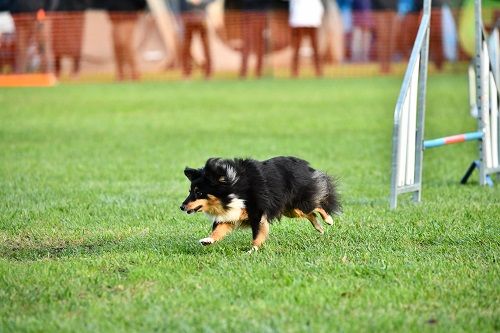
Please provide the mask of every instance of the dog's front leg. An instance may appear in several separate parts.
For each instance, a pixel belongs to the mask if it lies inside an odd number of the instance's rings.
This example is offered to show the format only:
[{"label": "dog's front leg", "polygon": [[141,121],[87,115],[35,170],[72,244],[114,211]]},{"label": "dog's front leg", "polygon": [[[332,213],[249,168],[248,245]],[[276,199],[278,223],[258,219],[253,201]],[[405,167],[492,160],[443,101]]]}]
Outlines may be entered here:
[{"label": "dog's front leg", "polygon": [[222,239],[231,232],[235,228],[235,224],[231,223],[222,223],[214,222],[213,226],[212,227],[212,232],[209,237],[204,238],[198,241],[204,246],[213,244],[213,243]]},{"label": "dog's front leg", "polygon": [[250,254],[258,250],[262,245],[267,238],[269,233],[269,223],[266,216],[264,214],[257,223],[252,223],[251,228],[252,226],[252,236],[253,234],[252,248],[247,252]]}]

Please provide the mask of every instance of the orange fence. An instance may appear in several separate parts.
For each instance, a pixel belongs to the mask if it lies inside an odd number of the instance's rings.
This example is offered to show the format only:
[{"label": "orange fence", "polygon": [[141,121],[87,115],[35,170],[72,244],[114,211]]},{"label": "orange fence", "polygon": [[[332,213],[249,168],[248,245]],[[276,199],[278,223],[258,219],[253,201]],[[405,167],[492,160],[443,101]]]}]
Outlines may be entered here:
[{"label": "orange fence", "polygon": [[[53,73],[66,79],[139,80],[142,76],[177,79],[191,77],[288,77],[294,74],[302,76],[367,75],[400,71],[409,55],[416,33],[420,16],[419,12],[376,11],[344,9],[334,1],[328,1],[321,25],[311,32],[289,28],[289,10],[245,11],[224,8],[223,1],[217,1],[208,6],[204,15],[176,14],[171,11],[160,13],[143,12],[121,13],[92,10],[76,12],[43,12],[0,16],[0,74]],[[460,10],[440,7],[432,10],[430,59],[434,69],[442,70],[448,62],[466,61],[471,57],[460,33],[462,24],[466,25]],[[0,82],[18,82],[19,76],[10,80]],[[51,77],[45,77],[46,82],[53,82]],[[500,9],[492,14],[500,17]],[[309,36],[318,42],[312,44]]]}]

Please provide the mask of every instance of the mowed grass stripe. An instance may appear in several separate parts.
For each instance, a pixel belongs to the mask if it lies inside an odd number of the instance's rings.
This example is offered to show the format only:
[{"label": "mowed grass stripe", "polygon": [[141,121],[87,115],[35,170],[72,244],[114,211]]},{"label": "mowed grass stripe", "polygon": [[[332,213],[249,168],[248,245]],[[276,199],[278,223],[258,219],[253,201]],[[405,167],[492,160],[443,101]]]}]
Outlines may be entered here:
[{"label": "mowed grass stripe", "polygon": [[[393,109],[401,82],[395,77],[362,79],[230,81],[84,85],[62,85],[52,89],[5,89],[0,92],[0,284],[0,331],[205,331],[278,332],[383,331],[499,331],[500,189],[478,187],[476,176],[470,185],[461,186],[457,183],[470,162],[477,157],[477,143],[467,143],[425,151],[423,204],[413,206],[406,197],[397,211],[388,210]],[[200,247],[196,240],[205,237],[211,226],[203,215],[187,216],[177,208],[187,193],[188,183],[182,172],[185,166],[198,167],[210,156],[267,158],[278,155],[295,155],[309,160],[313,166],[338,177],[345,211],[321,237],[307,221],[285,219],[272,225],[270,239],[256,255],[246,256],[251,237],[249,230],[240,230],[213,247]],[[464,75],[442,75],[429,77],[426,128],[427,139],[474,130],[476,121],[468,116],[467,83]]]}]

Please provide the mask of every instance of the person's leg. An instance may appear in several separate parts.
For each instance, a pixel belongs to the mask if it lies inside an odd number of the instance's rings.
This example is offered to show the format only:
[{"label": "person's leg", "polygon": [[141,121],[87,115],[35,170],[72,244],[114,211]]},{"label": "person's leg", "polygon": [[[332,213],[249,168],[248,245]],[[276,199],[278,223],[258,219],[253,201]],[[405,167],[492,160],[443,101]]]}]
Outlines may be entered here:
[{"label": "person's leg", "polygon": [[372,38],[372,22],[373,20],[371,11],[367,8],[365,8],[359,12],[358,22],[360,31],[359,50],[359,61],[364,62],[368,62],[370,57],[370,53]]},{"label": "person's leg", "polygon": [[121,41],[123,45],[123,57],[124,65],[128,67],[132,79],[137,81],[140,77],[140,73],[138,69],[137,60],[133,44],[133,37],[136,24],[136,17],[135,13],[127,17],[121,24],[120,34],[121,36]]},{"label": "person's leg", "polygon": [[61,74],[61,70],[62,56],[58,55],[55,55],[54,58],[54,64],[55,74],[58,78]]},{"label": "person's leg", "polygon": [[72,50],[71,50],[73,61],[73,66],[72,77],[78,77],[81,67],[81,54],[83,38],[84,19],[85,20],[84,12],[75,12],[70,18],[72,22],[67,22],[70,24],[72,23],[74,28],[72,32],[73,36],[72,41]]},{"label": "person's leg", "polygon": [[205,23],[200,23],[198,27],[204,52],[205,60],[205,66],[204,70],[206,79],[210,78],[212,74],[212,67],[211,54],[209,41],[208,36],[208,32],[207,27]]},{"label": "person's leg", "polygon": [[299,72],[299,50],[300,48],[302,28],[292,27],[291,30],[291,41],[292,53],[291,74],[293,78],[297,77]]},{"label": "person's leg", "polygon": [[44,73],[50,73],[54,71],[54,57],[52,47],[52,37],[51,39],[52,23],[50,17],[45,17],[37,21],[36,34],[36,40],[38,47],[39,53],[41,57],[41,64],[40,70]]},{"label": "person's leg", "polygon": [[402,32],[401,30],[402,50],[403,56],[408,60],[411,53],[412,46],[415,40],[416,35],[416,31],[414,28],[419,26],[414,23],[418,22],[418,15],[414,13],[410,12],[405,15],[402,19]]},{"label": "person's leg", "polygon": [[57,76],[61,76],[62,66],[62,61],[65,56],[73,60],[73,67],[71,74],[74,78],[78,75],[79,65],[77,62],[80,57],[83,32],[83,12],[50,12],[49,17],[52,25],[51,30],[51,41],[54,60],[54,69]]},{"label": "person's leg", "polygon": [[264,33],[266,26],[266,22],[267,20],[265,12],[257,12],[254,16],[253,37],[254,35],[253,41],[256,57],[256,67],[255,71],[256,77],[260,78],[262,75],[263,64],[263,60],[265,52],[265,44]]},{"label": "person's leg", "polygon": [[393,39],[391,30],[392,30],[394,24],[395,14],[393,11],[380,11],[375,14],[375,18],[377,38],[377,55],[380,65],[380,69],[382,73],[390,73],[390,65],[393,47]]},{"label": "person's leg", "polygon": [[351,57],[352,61],[357,62],[361,61],[361,52],[362,52],[361,48],[362,30],[359,26],[354,26],[352,30],[351,45]]},{"label": "person's leg", "polygon": [[322,68],[321,59],[320,59],[318,43],[318,37],[317,33],[318,29],[316,28],[307,28],[307,33],[309,36],[311,43],[311,44],[313,51],[313,60],[315,69],[315,73],[317,77],[321,77],[323,75]]},{"label": "person's leg", "polygon": [[376,37],[376,41],[377,57],[380,67],[381,72],[387,72],[389,69],[387,65],[386,60],[387,37],[388,35],[386,29],[385,30],[386,24],[385,20],[384,11],[375,13]]},{"label": "person's leg", "polygon": [[67,40],[68,33],[66,31],[68,26],[65,21],[65,19],[67,20],[66,14],[56,12],[50,13],[50,17],[52,24],[51,38],[52,42],[52,47],[54,59],[54,69],[56,76],[60,77],[62,68],[61,67],[62,59],[66,53],[67,54],[66,50],[68,45]]},{"label": "person's leg", "polygon": [[110,15],[112,27],[112,38],[114,53],[116,72],[116,80],[121,81],[125,79],[124,66],[123,53],[124,53],[121,39],[121,35],[120,30],[121,20],[118,16],[118,14],[112,14]]},{"label": "person's leg", "polygon": [[362,30],[362,46],[361,61],[366,62],[368,62],[370,57],[370,51],[372,40],[372,34],[371,29],[367,28]]},{"label": "person's leg", "polygon": [[430,46],[429,50],[431,54],[434,63],[437,69],[439,70],[443,69],[444,59],[443,40],[442,35],[441,12],[441,8],[433,8],[431,11],[430,30],[430,34],[429,38]]},{"label": "person's leg", "polygon": [[184,28],[184,37],[182,45],[182,62],[183,76],[188,78],[191,74],[191,58],[190,49],[193,32],[193,25],[190,23],[185,21]]},{"label": "person's leg", "polygon": [[33,15],[29,14],[14,14],[13,16],[16,32],[16,38],[15,65],[16,63],[15,69],[16,73],[22,73],[26,72],[27,68],[27,48],[28,50],[30,36],[32,35],[35,23],[35,19]]},{"label": "person's leg", "polygon": [[248,59],[250,54],[251,48],[252,28],[249,26],[251,23],[251,19],[249,19],[249,13],[244,12],[242,13],[238,13],[240,22],[242,43],[241,48],[241,59],[240,70],[239,74],[240,78],[244,78],[247,76],[248,66]]},{"label": "person's leg", "polygon": [[74,57],[73,58],[73,69],[72,74],[73,78],[78,78],[80,73],[81,67],[81,56],[79,55]]},{"label": "person's leg", "polygon": [[387,60],[389,67],[389,72],[392,61],[392,57],[394,53],[396,43],[397,33],[397,28],[398,24],[397,15],[396,11],[392,10],[389,10],[387,14],[388,28],[388,35],[389,33],[388,40],[389,38],[388,51]]}]

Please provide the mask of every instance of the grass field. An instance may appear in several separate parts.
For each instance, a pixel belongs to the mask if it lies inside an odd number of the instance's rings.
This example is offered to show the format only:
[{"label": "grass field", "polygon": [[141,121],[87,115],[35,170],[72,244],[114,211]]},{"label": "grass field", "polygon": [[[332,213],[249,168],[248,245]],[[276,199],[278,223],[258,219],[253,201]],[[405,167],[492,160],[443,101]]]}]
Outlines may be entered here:
[{"label": "grass field", "polygon": [[[484,188],[477,185],[477,174],[468,186],[457,185],[460,177],[477,154],[476,142],[429,150],[425,155],[423,204],[414,205],[405,197],[397,211],[388,210],[393,109],[402,79],[387,77],[370,79],[229,81],[123,84],[63,85],[50,89],[0,89],[0,332],[42,332],[65,331],[119,332],[126,331],[215,332],[449,331],[489,332],[500,331],[500,187]],[[284,219],[272,226],[269,240],[261,251],[247,256],[251,238],[250,230],[240,230],[213,247],[202,247],[196,242],[210,231],[210,223],[203,215],[187,216],[178,209],[189,188],[183,173],[184,166],[200,167],[209,156],[267,158],[277,155],[296,155],[340,178],[344,212],[321,236],[306,221]],[[438,75],[429,77],[426,131],[427,138],[474,130],[476,122],[468,116],[466,75]]]}]

